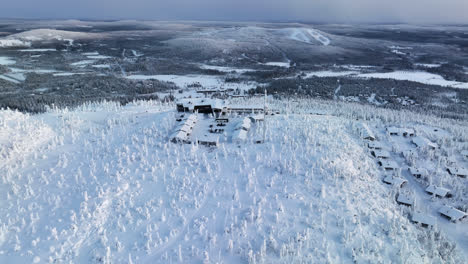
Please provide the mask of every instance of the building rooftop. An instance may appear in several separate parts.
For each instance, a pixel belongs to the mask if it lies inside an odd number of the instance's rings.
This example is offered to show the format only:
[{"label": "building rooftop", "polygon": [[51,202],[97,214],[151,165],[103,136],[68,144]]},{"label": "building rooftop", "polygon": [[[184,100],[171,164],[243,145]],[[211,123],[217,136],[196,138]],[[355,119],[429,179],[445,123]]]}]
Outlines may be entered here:
[{"label": "building rooftop", "polygon": [[414,212],[412,216],[412,221],[418,223],[420,223],[424,225],[433,226],[436,224],[436,218],[432,216],[419,212]]},{"label": "building rooftop", "polygon": [[439,213],[446,216],[450,218],[451,221],[458,221],[466,217],[466,213],[455,208],[451,206],[446,205],[439,209]]}]

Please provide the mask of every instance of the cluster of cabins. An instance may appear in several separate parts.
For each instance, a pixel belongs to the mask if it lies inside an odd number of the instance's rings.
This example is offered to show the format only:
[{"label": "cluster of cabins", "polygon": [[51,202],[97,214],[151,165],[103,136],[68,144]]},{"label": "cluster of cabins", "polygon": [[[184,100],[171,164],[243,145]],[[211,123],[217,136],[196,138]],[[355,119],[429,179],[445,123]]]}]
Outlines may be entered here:
[{"label": "cluster of cabins", "polygon": [[187,116],[183,114],[177,117],[176,121],[180,122],[179,123],[176,127],[173,133],[170,137],[170,140],[175,143],[190,143],[190,139],[189,139],[193,129],[198,119],[196,114],[190,114]]},{"label": "cluster of cabins", "polygon": [[[384,150],[383,144],[379,142],[370,128],[366,124],[362,124],[360,132],[361,138],[368,141],[367,144],[372,156],[376,158],[379,165],[386,171],[395,171],[400,168],[397,163],[391,159],[391,155],[389,151]],[[423,137],[417,136],[414,129],[408,128],[389,127],[386,130],[390,136],[401,136],[411,138],[412,143],[419,148],[430,149],[437,149],[438,145]],[[466,213],[451,206],[445,205],[438,212],[452,221],[455,222],[467,217]],[[414,223],[418,223],[424,226],[431,226],[435,225],[436,221],[435,217],[419,212],[414,212],[411,219]],[[440,186],[430,185],[424,190],[429,194],[440,198],[451,197],[452,195],[449,189]],[[391,175],[384,176],[383,182],[394,186],[403,187],[407,182],[407,180],[397,176]],[[414,201],[411,195],[401,192],[396,196],[396,202],[401,205],[414,206]],[[447,170],[451,175],[456,175],[460,177],[466,178],[468,173],[467,169],[448,167]],[[421,168],[409,167],[410,174],[417,178],[424,176],[427,172]],[[461,154],[468,159],[468,151],[465,151]]]},{"label": "cluster of cabins", "polygon": [[[198,114],[205,114],[205,118],[213,120],[208,123],[208,132],[212,134],[224,134],[227,126],[232,130],[232,143],[238,143],[245,142],[248,138],[248,133],[252,126],[252,123],[264,121],[264,108],[247,106],[249,107],[238,107],[228,106],[226,101],[220,99],[200,98],[186,98],[179,101],[176,106],[179,113],[176,120],[180,122],[173,133],[170,137],[170,141],[177,143],[190,143],[190,138],[194,127],[197,122],[197,118]],[[219,136],[204,134],[197,138],[198,144],[210,146],[214,146],[218,145]],[[233,112],[242,115],[247,114],[251,115],[242,118],[240,122],[234,127],[227,125],[232,121],[228,118],[229,114]]]}]

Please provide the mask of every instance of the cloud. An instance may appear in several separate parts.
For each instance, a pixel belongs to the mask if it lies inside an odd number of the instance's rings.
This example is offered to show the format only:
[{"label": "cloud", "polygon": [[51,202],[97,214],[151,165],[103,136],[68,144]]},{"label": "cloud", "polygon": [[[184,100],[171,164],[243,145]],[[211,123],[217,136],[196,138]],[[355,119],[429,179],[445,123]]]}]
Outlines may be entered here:
[{"label": "cloud", "polygon": [[42,0],[39,5],[37,0],[16,0],[14,1],[4,1],[0,10],[0,17],[21,18],[57,18],[114,19],[143,19],[166,20],[197,20],[292,21],[327,22],[331,23],[362,22],[395,22],[418,23],[468,23],[468,0],[395,0],[391,1],[373,0],[168,0],[72,0]]}]

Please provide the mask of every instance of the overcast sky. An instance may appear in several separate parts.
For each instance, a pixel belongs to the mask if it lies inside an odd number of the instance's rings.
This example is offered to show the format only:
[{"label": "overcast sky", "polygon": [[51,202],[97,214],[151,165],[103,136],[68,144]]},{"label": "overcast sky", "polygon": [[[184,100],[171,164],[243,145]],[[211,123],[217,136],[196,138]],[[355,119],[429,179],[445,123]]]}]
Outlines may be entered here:
[{"label": "overcast sky", "polygon": [[73,19],[139,19],[162,20],[204,20],[259,21],[295,21],[318,22],[392,22],[419,23],[468,23],[468,0],[1,0],[0,17],[5,18],[50,18]]}]

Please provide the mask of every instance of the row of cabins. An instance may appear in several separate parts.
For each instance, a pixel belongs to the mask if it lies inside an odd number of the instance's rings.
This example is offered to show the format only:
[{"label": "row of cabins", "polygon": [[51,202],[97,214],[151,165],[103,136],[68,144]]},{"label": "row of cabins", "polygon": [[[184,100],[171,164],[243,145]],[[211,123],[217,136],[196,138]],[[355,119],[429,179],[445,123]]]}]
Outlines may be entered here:
[{"label": "row of cabins", "polygon": [[387,133],[392,136],[400,136],[409,137],[413,137],[417,134],[415,134],[415,130],[411,128],[403,128],[391,127],[387,127]]},{"label": "row of cabins", "polygon": [[[384,170],[395,170],[399,167],[397,163],[389,158],[391,157],[389,152],[383,149],[383,145],[379,142],[375,141],[376,138],[368,126],[364,124],[361,129],[361,137],[369,141],[368,143],[368,147],[371,151],[372,156],[378,159],[378,163]],[[415,145],[420,148],[436,149],[439,146],[425,138],[415,136],[415,131],[412,129],[408,129],[391,127],[386,129],[389,135],[396,136],[413,137],[412,142]],[[467,214],[451,206],[445,205],[437,211],[443,216],[455,222],[467,217]],[[412,222],[420,224],[426,227],[436,225],[436,218],[432,216],[419,212],[413,212],[411,219]],[[429,194],[439,197],[451,197],[452,195],[449,189],[432,185],[430,185],[424,190]],[[402,188],[407,182],[407,180],[399,177],[388,175],[383,180],[384,183],[390,184]],[[405,193],[397,193],[396,202],[401,205],[413,206],[414,200],[411,196]],[[409,170],[414,177],[423,177],[425,170],[418,168],[410,167]],[[447,168],[448,172],[453,175],[465,175],[467,174],[466,170],[451,168]]]},{"label": "row of cabins", "polygon": [[[450,192],[450,190],[442,187],[439,187],[434,185],[430,185],[424,190],[429,194],[434,195],[438,197],[444,198],[445,197],[451,197],[452,195]],[[411,175],[416,178],[420,178],[426,175],[427,171],[421,168],[409,167],[408,169]]]},{"label": "row of cabins", "polygon": [[180,122],[176,127],[173,133],[170,137],[170,140],[175,143],[190,143],[190,139],[189,139],[193,129],[198,119],[197,118],[196,114],[191,114],[187,117],[184,115],[179,116],[176,120]]},{"label": "row of cabins", "polygon": [[[463,178],[467,178],[468,176],[468,170],[463,168],[459,168],[450,166],[449,165],[446,169],[449,174],[455,176],[457,176]],[[426,174],[426,172],[424,169],[420,168],[411,167],[409,168],[410,174],[416,178],[420,178]]]},{"label": "row of cabins", "polygon": [[412,142],[416,147],[421,148],[430,149],[434,150],[438,148],[439,147],[438,144],[435,143],[424,137],[418,136],[417,136],[412,139]]},{"label": "row of cabins", "polygon": [[387,133],[391,136],[395,136],[412,137],[411,141],[416,147],[420,148],[437,149],[439,146],[435,143],[424,137],[420,136],[416,136],[416,133],[414,129],[410,128],[409,128],[387,127],[386,129]]}]

